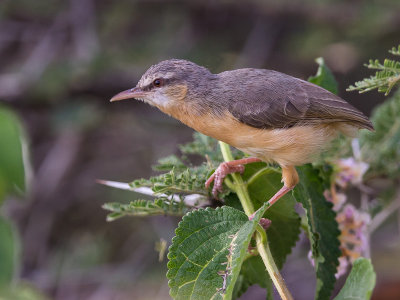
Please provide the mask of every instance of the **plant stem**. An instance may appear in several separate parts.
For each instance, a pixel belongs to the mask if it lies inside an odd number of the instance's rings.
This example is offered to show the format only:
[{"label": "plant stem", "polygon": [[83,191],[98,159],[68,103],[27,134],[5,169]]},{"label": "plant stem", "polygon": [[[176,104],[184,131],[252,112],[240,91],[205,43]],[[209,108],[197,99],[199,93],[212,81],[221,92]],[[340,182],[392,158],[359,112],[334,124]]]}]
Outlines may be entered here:
[{"label": "plant stem", "polygon": [[[249,216],[255,212],[254,207],[251,201],[250,200],[246,186],[242,178],[239,174],[235,173],[231,174],[230,174],[233,178],[235,184],[233,187],[234,190],[237,194],[246,215]],[[220,148],[225,162],[234,161],[231,151],[229,147],[226,143],[219,141]]]},{"label": "plant stem", "polygon": [[256,238],[257,248],[267,270],[276,288],[282,299],[287,300],[294,300],[284,281],[273,259],[268,243],[263,244],[261,236],[257,233]]},{"label": "plant stem", "polygon": [[[268,243],[263,241],[267,239],[267,235],[261,235],[258,231],[256,234],[256,239],[257,249],[273,282],[276,288],[282,299],[287,300],[292,300],[293,298],[288,289],[274,261],[271,253],[269,247]],[[230,175],[233,177],[234,184],[233,189],[236,193],[240,201],[246,215],[250,217],[254,212],[254,207],[252,203],[247,189],[247,185],[239,174],[234,173]],[[220,147],[223,157],[226,162],[234,160],[230,149],[229,145],[223,142],[219,142]]]}]

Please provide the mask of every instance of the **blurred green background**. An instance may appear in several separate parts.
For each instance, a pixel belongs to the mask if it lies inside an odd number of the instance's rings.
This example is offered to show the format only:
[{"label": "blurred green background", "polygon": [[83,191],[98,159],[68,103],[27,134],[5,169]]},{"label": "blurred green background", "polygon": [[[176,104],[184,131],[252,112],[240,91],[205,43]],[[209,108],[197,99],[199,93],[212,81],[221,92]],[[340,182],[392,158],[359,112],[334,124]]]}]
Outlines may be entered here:
[{"label": "blurred green background", "polygon": [[[341,96],[369,115],[373,107],[384,100],[384,96],[375,92],[362,95],[344,92],[347,86],[371,74],[361,65],[370,58],[382,59],[388,56],[387,50],[400,43],[400,4],[399,0],[363,1],[306,0],[302,1],[221,1],[47,0],[2,0],[0,4],[0,102],[19,115],[26,132],[32,168],[26,197],[11,196],[3,207],[3,215],[12,221],[20,237],[19,275],[29,286],[51,299],[63,300],[82,299],[169,299],[166,272],[166,261],[158,262],[158,253],[154,250],[155,244],[161,237],[169,242],[179,219],[170,217],[126,218],[110,223],[105,222],[106,212],[100,208],[103,203],[113,201],[127,202],[134,198],[132,193],[115,190],[96,184],[96,178],[126,182],[153,174],[151,166],[160,158],[178,151],[177,144],[191,140],[192,130],[145,104],[128,101],[111,104],[107,101],[116,93],[135,86],[142,73],[151,65],[168,58],[184,58],[205,66],[216,72],[239,67],[252,67],[274,69],[304,79],[316,72],[315,58],[322,56],[337,78]],[[373,236],[372,257],[378,278],[374,299],[400,299],[400,251],[399,230],[394,218]],[[290,289],[296,292],[296,299],[309,299],[313,297],[315,281],[311,264],[304,258],[309,248],[305,241],[301,241],[282,271]],[[264,299],[264,292],[253,286],[241,299]]]}]

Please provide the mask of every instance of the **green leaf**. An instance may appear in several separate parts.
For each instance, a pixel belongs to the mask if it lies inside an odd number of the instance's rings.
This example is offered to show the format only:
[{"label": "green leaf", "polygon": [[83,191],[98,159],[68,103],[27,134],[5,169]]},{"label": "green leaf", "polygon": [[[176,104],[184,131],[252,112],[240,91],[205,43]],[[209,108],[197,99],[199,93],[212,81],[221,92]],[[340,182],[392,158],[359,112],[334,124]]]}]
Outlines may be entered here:
[{"label": "green leaf", "polygon": [[141,216],[160,215],[164,215],[181,216],[188,212],[189,208],[185,206],[184,201],[176,201],[169,199],[166,197],[160,197],[153,201],[149,200],[137,200],[133,201],[128,204],[119,203],[115,202],[103,204],[102,208],[111,212],[113,212],[107,215],[107,221],[113,221],[124,216]]},{"label": "green leaf", "polygon": [[397,92],[389,99],[375,109],[372,114],[371,120],[374,124],[375,132],[365,131],[360,131],[360,139],[362,158],[364,161],[370,164],[370,172],[374,172],[379,174],[388,175],[395,178],[400,174],[400,152],[399,148],[400,142],[400,91]]},{"label": "green leaf", "polygon": [[[200,133],[196,132],[193,135],[193,142],[188,143],[180,146],[180,150],[184,155],[185,158],[188,155],[200,155],[204,157],[216,167],[223,161],[222,153],[219,149],[218,142],[216,139],[212,138]],[[231,149],[233,157],[236,159],[242,158],[244,153],[236,149]]]},{"label": "green leaf", "polygon": [[202,209],[188,213],[179,224],[168,255],[169,260],[167,278],[169,279],[170,293],[174,299],[230,299],[243,262],[246,256],[249,243],[261,217],[262,210],[258,210],[252,221],[242,212],[233,208],[225,206],[214,210],[210,208]]},{"label": "green leaf", "polygon": [[[273,258],[279,269],[282,268],[288,254],[290,254],[298,239],[300,232],[300,218],[296,212],[294,207],[296,202],[294,198],[291,194],[287,194],[269,209],[267,211],[264,216],[272,221],[271,225],[268,229],[268,240]],[[247,165],[243,177],[245,181],[250,180],[248,187],[249,193],[254,205],[255,209],[259,208],[268,200],[282,187],[280,169],[269,167],[265,167],[265,163],[254,163]]]},{"label": "green leaf", "polygon": [[154,170],[161,171],[169,171],[173,169],[177,170],[178,171],[183,171],[187,169],[187,166],[183,163],[181,159],[175,155],[172,155],[165,157],[158,160],[158,164],[154,166],[153,167]]},{"label": "green leaf", "polygon": [[0,290],[5,286],[9,285],[12,281],[17,265],[17,260],[19,249],[15,234],[12,225],[2,217],[0,215]]},{"label": "green leaf", "polygon": [[131,188],[146,187],[150,187],[155,193],[160,194],[165,194],[169,195],[174,194],[197,194],[208,195],[208,190],[206,190],[204,184],[211,172],[210,168],[209,168],[204,164],[197,167],[188,168],[183,171],[177,171],[173,168],[170,172],[157,176],[151,177],[149,180],[143,179],[136,180],[130,183]]},{"label": "green leaf", "polygon": [[234,294],[236,298],[240,296],[245,293],[249,286],[256,284],[258,284],[261,288],[265,288],[269,294],[267,299],[273,299],[271,294],[273,291],[272,285],[272,281],[269,275],[265,270],[265,266],[260,256],[253,256],[244,261],[240,274],[241,278],[241,281],[238,280],[235,287],[236,290]]},{"label": "green leaf", "polygon": [[339,249],[340,243],[338,239],[339,234],[338,225],[335,219],[336,215],[332,208],[332,203],[328,202],[323,195],[324,187],[322,180],[318,175],[318,171],[309,164],[304,166],[297,168],[300,178],[300,182],[296,187],[294,191],[294,195],[297,201],[301,203],[306,212],[308,224],[308,230],[311,236],[311,240],[312,252],[315,265],[317,281],[316,294],[316,299],[329,299],[335,283],[335,274],[337,270],[338,262],[338,257],[342,254]]},{"label": "green leaf", "polygon": [[354,263],[351,272],[348,277],[343,287],[339,293],[333,300],[367,300],[371,297],[376,281],[376,275],[374,271],[370,260],[363,258],[358,258]]},{"label": "green leaf", "polygon": [[25,187],[25,179],[22,144],[23,136],[23,130],[17,117],[9,110],[2,106],[0,106],[0,139],[1,143],[0,152],[0,205],[2,200],[2,199],[7,193],[24,191]]},{"label": "green leaf", "polygon": [[[282,268],[287,257],[291,252],[297,241],[300,233],[300,218],[295,210],[295,205],[296,201],[291,194],[286,195],[270,208],[266,212],[263,217],[269,218],[272,222],[267,232],[269,245],[274,260],[279,268]],[[266,167],[266,163],[253,163],[247,165],[244,173],[242,177],[247,184],[249,193],[254,206],[257,209],[266,203],[266,201],[270,198],[282,187],[280,170],[272,167]],[[236,296],[240,295],[246,291],[248,287],[254,284],[258,284],[269,292],[272,292],[271,280],[267,272],[261,272],[257,277],[256,271],[265,270],[264,264],[260,258],[250,258],[244,262],[241,273],[243,278],[236,287]],[[227,205],[240,209],[240,202],[235,193],[231,193],[223,199]],[[254,276],[249,276],[252,269]]]},{"label": "green leaf", "polygon": [[197,155],[206,156],[213,160],[220,162],[223,161],[222,155],[220,151],[218,151],[218,144],[217,140],[200,133],[196,132],[193,135],[193,142],[188,143],[184,145],[180,145],[180,151],[185,155]]},{"label": "green leaf", "polygon": [[316,75],[314,76],[309,77],[308,81],[326,89],[327,90],[335,94],[339,93],[338,92],[338,88],[337,83],[334,77],[334,76],[330,70],[326,65],[323,58],[321,57],[320,57],[315,60],[318,64],[319,66]]},{"label": "green leaf", "polygon": [[[378,92],[383,92],[387,96],[395,85],[400,83],[400,62],[395,60],[387,59],[384,60],[383,64],[380,63],[378,59],[374,60],[370,59],[368,64],[364,65],[368,68],[378,70],[374,75],[357,82],[355,84],[348,87],[347,91],[354,91],[356,90],[362,93],[376,89],[378,89]],[[400,44],[397,50],[394,46],[389,52],[394,55],[400,55]]]},{"label": "green leaf", "polygon": [[26,282],[18,282],[18,284],[5,287],[4,288],[0,290],[0,300],[50,300],[46,296],[41,293],[38,289],[31,284]]}]

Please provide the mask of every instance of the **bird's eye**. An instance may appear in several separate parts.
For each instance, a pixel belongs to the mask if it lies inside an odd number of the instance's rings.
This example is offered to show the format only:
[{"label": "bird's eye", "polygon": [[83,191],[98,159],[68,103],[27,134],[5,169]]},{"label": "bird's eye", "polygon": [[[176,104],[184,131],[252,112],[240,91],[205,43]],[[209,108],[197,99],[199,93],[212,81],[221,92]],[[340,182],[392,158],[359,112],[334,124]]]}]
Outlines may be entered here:
[{"label": "bird's eye", "polygon": [[160,87],[162,84],[162,80],[160,79],[155,79],[153,82],[153,86],[156,87]]}]

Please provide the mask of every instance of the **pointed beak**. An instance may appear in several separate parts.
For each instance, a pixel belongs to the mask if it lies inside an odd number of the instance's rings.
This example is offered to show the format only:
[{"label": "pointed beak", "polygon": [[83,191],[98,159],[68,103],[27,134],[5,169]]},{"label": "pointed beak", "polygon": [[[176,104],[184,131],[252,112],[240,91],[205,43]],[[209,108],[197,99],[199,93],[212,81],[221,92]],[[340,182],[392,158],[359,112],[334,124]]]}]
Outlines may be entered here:
[{"label": "pointed beak", "polygon": [[143,98],[146,94],[147,93],[137,87],[131,89],[123,91],[117,94],[110,99],[110,102],[118,101],[128,99],[139,98]]}]

